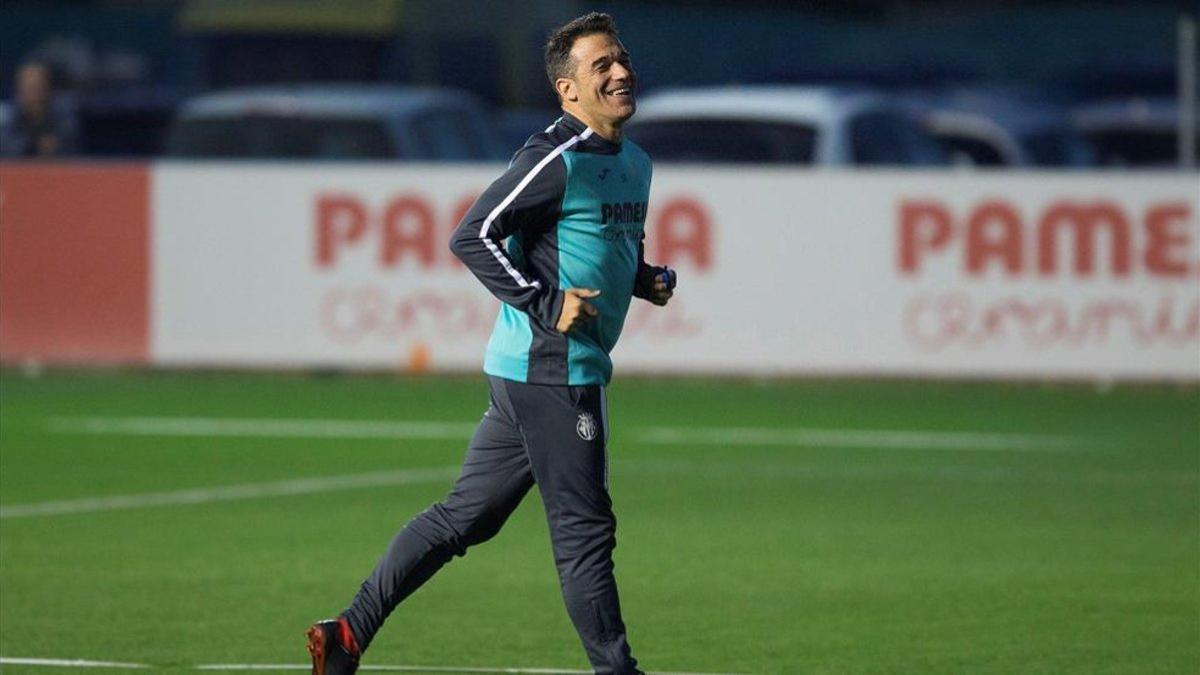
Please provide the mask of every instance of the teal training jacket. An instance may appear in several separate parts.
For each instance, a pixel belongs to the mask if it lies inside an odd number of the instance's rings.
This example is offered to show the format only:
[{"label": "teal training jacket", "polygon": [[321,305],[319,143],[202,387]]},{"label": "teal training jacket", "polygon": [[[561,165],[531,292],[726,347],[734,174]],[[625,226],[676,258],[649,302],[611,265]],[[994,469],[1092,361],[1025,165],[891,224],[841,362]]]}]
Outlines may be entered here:
[{"label": "teal training jacket", "polygon": [[[619,338],[632,296],[647,298],[654,275],[661,269],[645,264],[642,242],[651,180],[651,163],[648,155],[628,139],[616,144],[600,137],[574,116],[565,114],[545,131],[532,136],[513,158],[507,170],[477,200],[454,231],[450,245],[453,252],[502,303],[488,346],[483,370],[490,375],[527,383],[563,385],[607,384],[613,375],[610,353]],[[598,309],[600,316],[565,335],[555,330],[566,288],[600,289],[601,295],[587,301]]]}]

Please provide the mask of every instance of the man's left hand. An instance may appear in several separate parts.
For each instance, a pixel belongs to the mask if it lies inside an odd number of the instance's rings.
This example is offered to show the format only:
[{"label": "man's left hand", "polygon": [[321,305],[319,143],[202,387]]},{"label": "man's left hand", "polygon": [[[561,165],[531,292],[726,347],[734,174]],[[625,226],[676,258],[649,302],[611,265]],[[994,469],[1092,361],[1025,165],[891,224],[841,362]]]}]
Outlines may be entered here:
[{"label": "man's left hand", "polygon": [[665,268],[659,268],[661,271],[655,275],[651,288],[648,300],[658,306],[665,306],[673,295],[673,290],[676,279],[674,271]]}]

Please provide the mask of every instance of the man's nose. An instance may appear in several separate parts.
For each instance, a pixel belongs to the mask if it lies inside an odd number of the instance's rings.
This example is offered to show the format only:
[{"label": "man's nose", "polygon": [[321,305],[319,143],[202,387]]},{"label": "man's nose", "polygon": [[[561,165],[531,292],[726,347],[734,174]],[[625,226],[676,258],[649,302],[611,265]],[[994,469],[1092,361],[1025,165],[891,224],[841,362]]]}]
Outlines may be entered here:
[{"label": "man's nose", "polygon": [[623,65],[618,62],[613,65],[611,71],[614,79],[621,80],[632,80],[634,76],[632,69]]}]

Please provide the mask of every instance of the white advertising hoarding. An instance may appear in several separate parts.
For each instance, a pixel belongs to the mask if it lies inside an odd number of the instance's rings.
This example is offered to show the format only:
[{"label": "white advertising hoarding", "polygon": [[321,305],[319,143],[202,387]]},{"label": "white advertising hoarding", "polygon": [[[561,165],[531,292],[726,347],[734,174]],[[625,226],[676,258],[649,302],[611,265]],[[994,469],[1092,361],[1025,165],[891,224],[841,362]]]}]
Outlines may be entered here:
[{"label": "white advertising hoarding", "polygon": [[[848,172],[755,169],[722,170],[660,166],[656,171],[647,223],[647,258],[679,270],[679,291],[666,309],[635,300],[614,359],[618,371],[1035,377],[1200,379],[1200,236],[1197,225],[1199,178],[1182,172],[1122,175],[1056,173]],[[471,370],[479,367],[497,304],[447,250],[448,235],[472,200],[503,168],[498,166],[314,167],[164,164],[153,169],[151,350],[154,362],[181,365],[325,366]]]}]

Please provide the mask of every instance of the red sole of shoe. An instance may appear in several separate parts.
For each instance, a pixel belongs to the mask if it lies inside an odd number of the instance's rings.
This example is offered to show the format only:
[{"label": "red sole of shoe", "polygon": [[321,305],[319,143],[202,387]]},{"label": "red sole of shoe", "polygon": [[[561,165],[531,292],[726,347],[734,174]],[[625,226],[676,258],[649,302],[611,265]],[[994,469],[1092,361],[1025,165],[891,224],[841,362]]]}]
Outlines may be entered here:
[{"label": "red sole of shoe", "polygon": [[306,632],[307,642],[307,649],[312,659],[312,675],[324,675],[326,655],[324,651],[324,633],[320,627],[314,625]]}]

